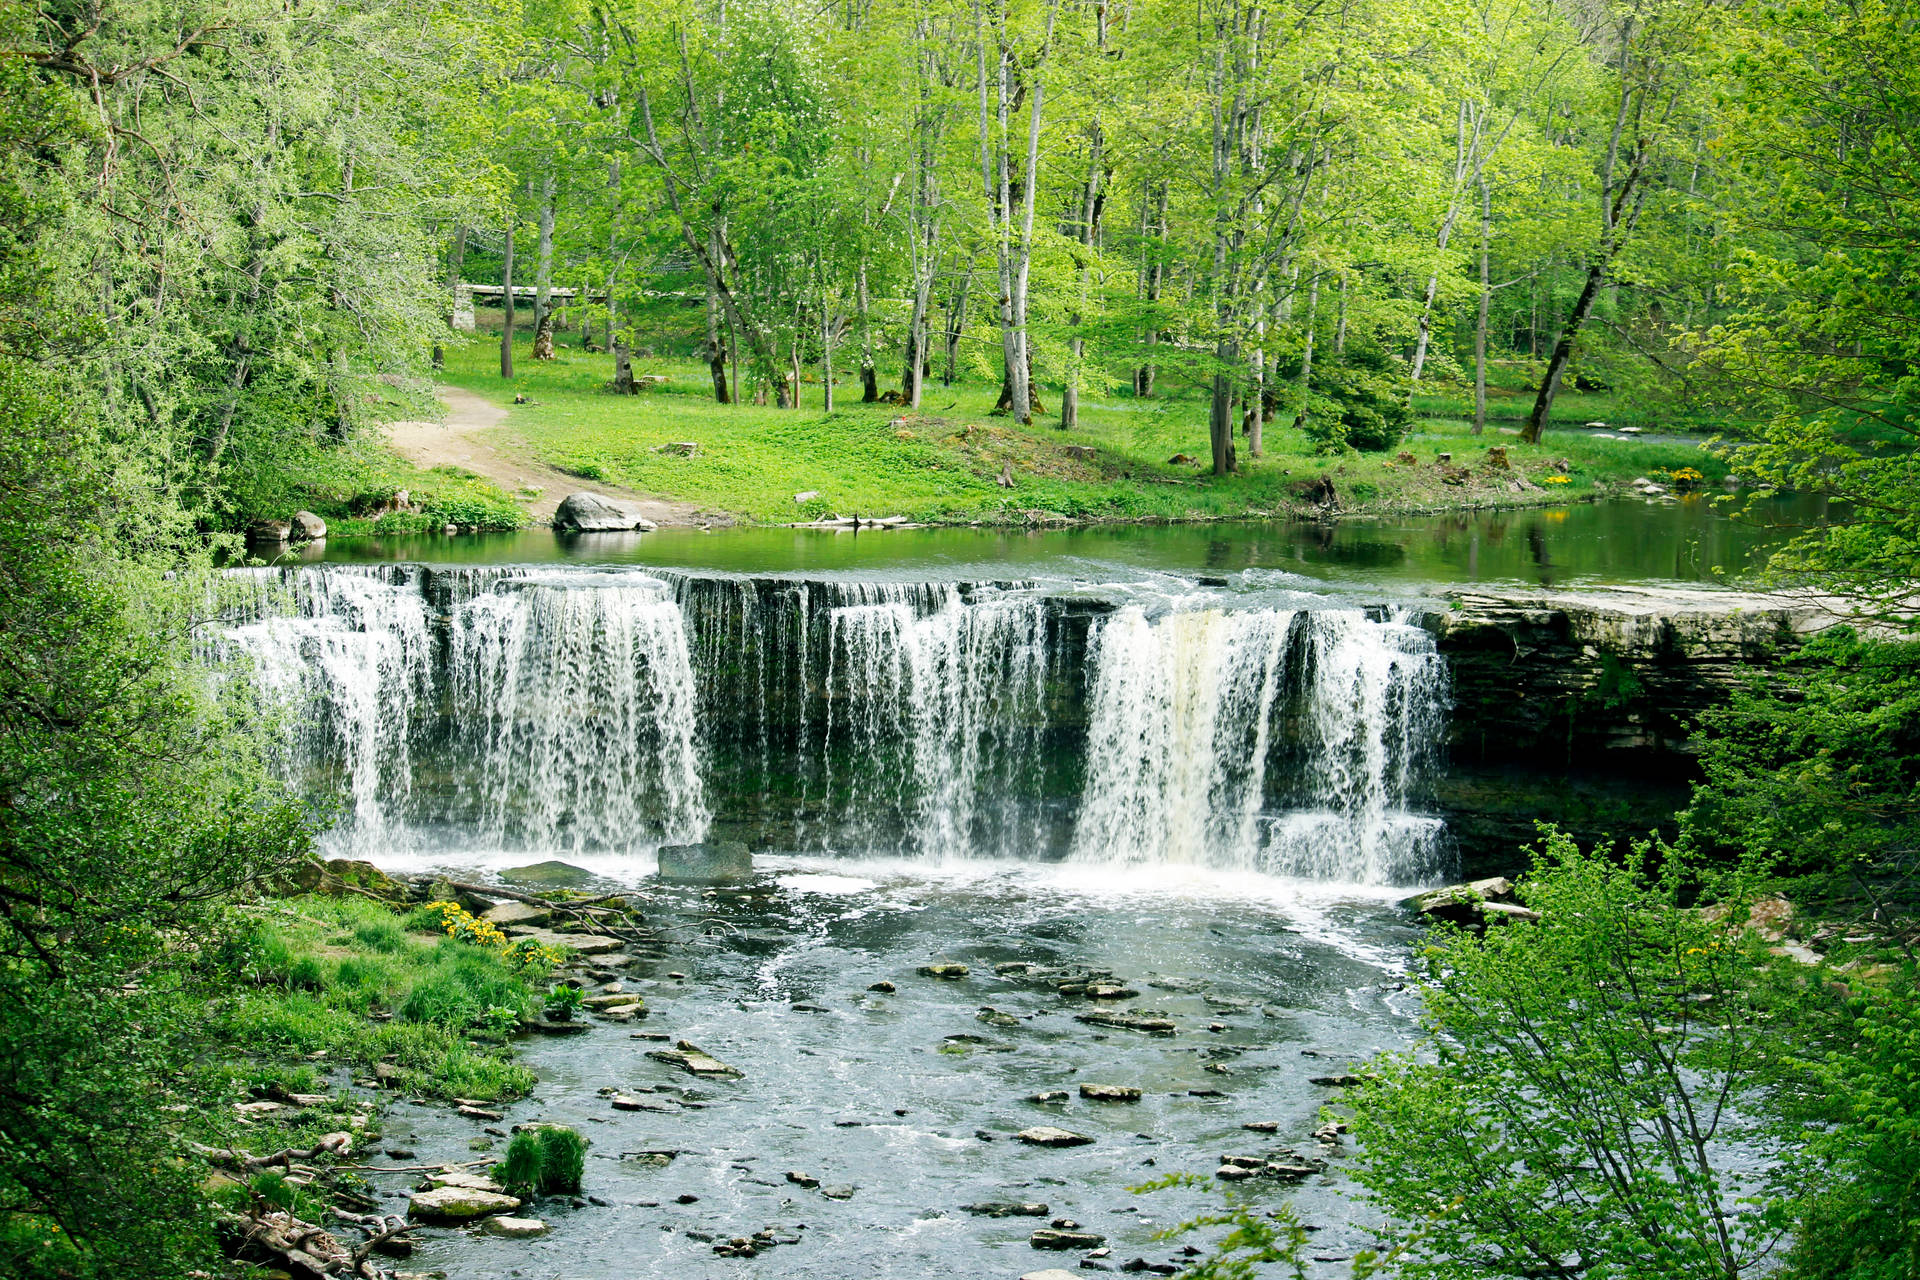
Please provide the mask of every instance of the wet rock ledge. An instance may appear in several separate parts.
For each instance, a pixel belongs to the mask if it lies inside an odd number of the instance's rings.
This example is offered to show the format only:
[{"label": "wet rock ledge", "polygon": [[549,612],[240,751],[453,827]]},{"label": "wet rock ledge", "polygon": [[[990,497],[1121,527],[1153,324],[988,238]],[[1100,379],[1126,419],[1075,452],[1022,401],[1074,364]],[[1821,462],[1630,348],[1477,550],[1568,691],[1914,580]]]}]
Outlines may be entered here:
[{"label": "wet rock ledge", "polygon": [[1462,591],[1424,619],[1448,665],[1454,701],[1448,736],[1449,764],[1438,781],[1436,798],[1460,846],[1466,875],[1505,870],[1514,865],[1513,850],[1535,838],[1534,820],[1552,819],[1586,839],[1641,834],[1667,823],[1696,776],[1691,727],[1703,711],[1724,704],[1744,679],[1794,650],[1836,618],[1816,597],[1638,586],[1567,591]]}]

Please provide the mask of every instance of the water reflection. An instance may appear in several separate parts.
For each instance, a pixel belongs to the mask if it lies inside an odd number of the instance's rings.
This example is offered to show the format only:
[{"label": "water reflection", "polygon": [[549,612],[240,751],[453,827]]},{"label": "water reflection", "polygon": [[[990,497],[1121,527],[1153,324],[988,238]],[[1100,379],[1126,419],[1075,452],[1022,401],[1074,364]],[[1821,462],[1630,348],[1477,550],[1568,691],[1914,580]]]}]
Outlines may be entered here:
[{"label": "water reflection", "polygon": [[1827,519],[1826,503],[1816,498],[1777,499],[1750,515],[1735,516],[1710,497],[1696,495],[1676,501],[1621,500],[1546,510],[1473,512],[1313,523],[1272,523],[1091,527],[1043,531],[959,528],[841,531],[790,528],[664,529],[652,534],[556,535],[544,528],[507,534],[340,539],[280,553],[285,557],[343,562],[520,563],[627,563],[753,573],[866,572],[951,578],[973,571],[999,577],[1059,569],[1066,562],[1143,571],[1228,573],[1253,568],[1280,570],[1324,581],[1374,584],[1515,583],[1544,586],[1642,581],[1708,582],[1750,574],[1788,536]]}]

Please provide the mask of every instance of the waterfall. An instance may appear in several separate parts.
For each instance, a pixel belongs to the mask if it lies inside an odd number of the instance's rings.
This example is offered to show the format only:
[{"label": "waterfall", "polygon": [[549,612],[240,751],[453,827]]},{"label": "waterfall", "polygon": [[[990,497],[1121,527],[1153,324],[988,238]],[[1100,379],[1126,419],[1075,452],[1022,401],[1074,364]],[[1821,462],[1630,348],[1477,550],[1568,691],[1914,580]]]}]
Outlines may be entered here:
[{"label": "waterfall", "polygon": [[1413,883],[1446,871],[1443,825],[1421,811],[1426,778],[1445,725],[1446,674],[1429,635],[1408,619],[1293,598],[1294,608],[1222,593],[1159,599],[1029,583],[896,582],[587,568],[317,568],[236,571],[245,606],[229,614],[226,651],[247,658],[260,690],[288,710],[281,769],[307,795],[340,811],[326,846],[341,853],[639,854],[715,832],[768,848],[929,859],[1061,859],[1106,866],[1179,865],[1375,883]]},{"label": "waterfall", "polygon": [[1112,864],[1173,863],[1254,868],[1259,863],[1256,818],[1263,800],[1270,721],[1280,685],[1293,613],[1271,610],[1228,612],[1216,609],[1183,611],[1152,621],[1139,606],[1129,606],[1099,625],[1089,647],[1092,675],[1087,782],[1070,855],[1077,861]]},{"label": "waterfall", "polygon": [[698,840],[708,819],[696,745],[694,677],[679,606],[666,583],[628,575],[605,575],[604,581],[562,579],[507,581],[455,608],[450,629],[449,694],[462,756],[471,761],[480,800],[478,829],[493,848],[516,847],[578,854]]},{"label": "waterfall", "polygon": [[262,694],[286,712],[290,729],[279,750],[282,769],[308,796],[344,801],[336,843],[353,854],[378,851],[404,840],[398,829],[412,794],[412,741],[416,710],[428,699],[433,674],[427,601],[420,589],[418,572],[324,568],[295,571],[244,571],[253,595],[240,605],[240,623],[225,634],[232,651],[247,658]]},{"label": "waterfall", "polygon": [[[1404,883],[1430,878],[1443,868],[1445,849],[1440,821],[1408,810],[1445,715],[1445,674],[1427,633],[1401,622],[1375,622],[1359,611],[1185,610],[1154,618],[1135,605],[1100,623],[1091,642],[1087,781],[1070,855],[1075,861],[1107,865],[1186,864],[1371,883]],[[1276,721],[1285,710],[1289,647],[1300,672],[1289,719],[1295,728],[1283,752],[1296,761],[1273,795]]]},{"label": "waterfall", "polygon": [[[708,822],[695,735],[693,674],[678,606],[668,584],[638,576],[465,571],[431,580],[420,571],[329,569],[290,570],[277,579],[255,574],[262,587],[226,638],[249,661],[261,692],[286,709],[294,728],[283,757],[283,770],[315,801],[340,800],[343,811],[323,841],[331,852],[355,855],[471,848],[572,853],[634,851],[701,837]],[[429,606],[436,593],[449,611],[438,617]]]},{"label": "waterfall", "polygon": [[1045,612],[1037,600],[1013,598],[966,602],[951,585],[933,596],[885,590],[864,592],[870,598],[832,608],[827,619],[828,687],[835,691],[823,729],[826,743],[846,742],[850,759],[837,781],[830,773],[824,790],[840,802],[847,839],[867,853],[892,848],[927,858],[1015,855],[1035,847],[1031,816],[1024,821],[1004,807],[1027,790],[1026,778],[1041,767],[1038,757],[1046,728],[1047,629]]}]

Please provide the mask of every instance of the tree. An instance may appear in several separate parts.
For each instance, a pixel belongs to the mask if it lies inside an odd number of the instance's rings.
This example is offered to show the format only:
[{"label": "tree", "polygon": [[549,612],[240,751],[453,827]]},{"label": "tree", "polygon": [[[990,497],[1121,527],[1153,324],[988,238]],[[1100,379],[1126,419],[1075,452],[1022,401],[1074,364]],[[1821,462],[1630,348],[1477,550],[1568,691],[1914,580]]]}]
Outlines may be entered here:
[{"label": "tree", "polygon": [[1623,864],[1550,832],[1518,893],[1539,920],[1440,934],[1420,958],[1423,1041],[1415,1051],[1376,1060],[1373,1075],[1349,1094],[1354,1134],[1365,1150],[1355,1173],[1370,1203],[1390,1215],[1397,1274],[1671,1278],[1728,1280],[1765,1271],[1791,1226],[1789,1193],[1815,1180],[1779,1127],[1767,1124],[1768,1007],[1753,967],[1727,926],[1682,905],[1683,873],[1676,858],[1641,847]]},{"label": "tree", "polygon": [[1914,120],[1920,117],[1920,36],[1905,5],[1873,1],[1832,6],[1759,7],[1731,35],[1726,56],[1728,91],[1719,121],[1736,198],[1725,199],[1723,235],[1735,246],[1727,273],[1732,312],[1689,338],[1696,367],[1724,379],[1727,393],[1768,419],[1754,440],[1727,444],[1725,454],[1760,497],[1784,490],[1827,495],[1837,500],[1831,523],[1802,531],[1773,559],[1777,576],[1845,595],[1860,614],[1907,626],[1920,580],[1920,299],[1920,167],[1914,160]]},{"label": "tree", "polygon": [[1609,24],[1596,31],[1616,71],[1612,120],[1592,188],[1598,216],[1598,239],[1587,253],[1582,286],[1549,357],[1522,439],[1537,444],[1544,434],[1555,397],[1579,339],[1619,257],[1630,242],[1660,178],[1659,168],[1682,121],[1681,108],[1694,88],[1702,38],[1715,0],[1636,0],[1619,8]]}]

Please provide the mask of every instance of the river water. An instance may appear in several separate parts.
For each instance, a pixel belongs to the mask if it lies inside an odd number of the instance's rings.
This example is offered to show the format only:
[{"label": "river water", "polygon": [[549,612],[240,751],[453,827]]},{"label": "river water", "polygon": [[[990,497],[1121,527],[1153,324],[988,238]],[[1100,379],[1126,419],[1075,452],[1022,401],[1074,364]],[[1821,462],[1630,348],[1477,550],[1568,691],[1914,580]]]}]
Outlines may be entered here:
[{"label": "river water", "polygon": [[[1427,799],[1447,721],[1448,677],[1420,615],[1449,584],[1707,581],[1748,569],[1780,531],[1732,522],[1700,500],[1384,522],[1067,531],[675,531],[630,538],[407,539],[326,546],[295,562],[233,571],[224,646],[289,713],[281,769],[333,820],[328,852],[478,878],[555,857],[637,897],[668,946],[612,975],[653,1007],[647,1020],[523,1047],[543,1083],[507,1119],[569,1122],[593,1139],[583,1205],[539,1204],[553,1231],[538,1242],[427,1230],[414,1263],[460,1276],[1016,1276],[1048,1266],[1179,1265],[1178,1247],[1155,1232],[1218,1203],[1218,1190],[1134,1194],[1141,1181],[1286,1149],[1328,1165],[1297,1186],[1249,1183],[1262,1206],[1291,1201],[1312,1225],[1313,1274],[1339,1276],[1367,1221],[1339,1172],[1346,1153],[1312,1137],[1339,1091],[1309,1082],[1410,1042],[1412,1007],[1400,977],[1417,930],[1395,901],[1453,873],[1450,842]],[[674,888],[652,878],[657,846],[727,836],[759,850],[757,879],[736,891]],[[1096,1006],[1172,1021],[1164,1037],[1079,1020],[1097,1003],[995,964],[1106,971],[1133,993]],[[482,1125],[439,1109],[400,1105],[386,1132],[423,1162],[466,1159]],[[691,1040],[744,1073],[739,1080],[697,1081],[645,1055],[662,1044],[635,1035]],[[1104,1237],[1109,1254],[1041,1253],[1026,1238],[1056,1216]],[[767,1228],[791,1240],[751,1259],[717,1258],[711,1244]],[[1015,1132],[1053,1123],[1094,1140],[1065,1150],[1022,1145]],[[981,1201],[1045,1202],[1047,1217],[984,1218],[962,1208]],[[1081,1083],[1140,1088],[1133,1104],[1081,1100]],[[602,1090],[632,1092],[648,1109],[614,1110]],[[931,963],[967,964],[963,980],[919,975]],[[835,1199],[786,1179],[790,1170],[837,1189]]]}]

